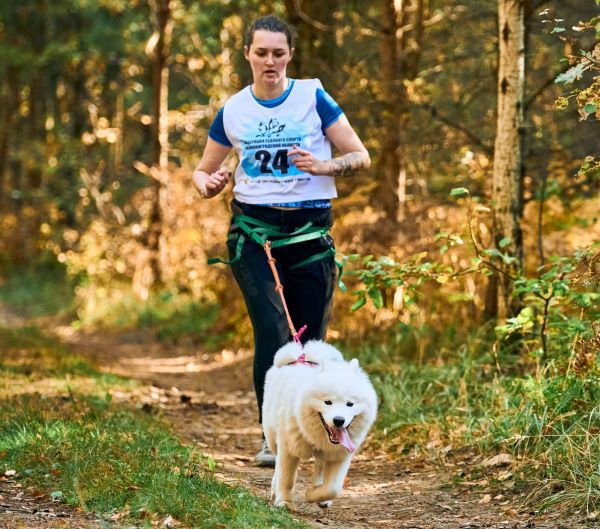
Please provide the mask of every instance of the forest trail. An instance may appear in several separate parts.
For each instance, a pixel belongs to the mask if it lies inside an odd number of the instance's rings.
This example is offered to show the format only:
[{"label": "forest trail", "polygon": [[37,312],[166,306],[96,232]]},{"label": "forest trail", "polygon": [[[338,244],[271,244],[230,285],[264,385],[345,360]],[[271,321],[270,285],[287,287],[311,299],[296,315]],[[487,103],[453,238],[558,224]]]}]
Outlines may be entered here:
[{"label": "forest trail", "polygon": [[[253,458],[260,445],[261,431],[256,421],[256,407],[252,382],[252,360],[250,351],[225,351],[215,354],[208,354],[189,346],[170,346],[152,339],[148,334],[139,331],[112,335],[104,333],[74,333],[68,328],[57,330],[78,354],[85,355],[111,372],[143,381],[149,393],[145,398],[145,404],[161,409],[182,437],[219,462],[218,477],[227,483],[244,485],[263,498],[268,499],[272,470],[253,467]],[[368,443],[351,465],[345,490],[328,511],[299,500],[298,516],[315,527],[339,529],[481,529],[485,528],[510,529],[533,527],[540,529],[569,529],[578,527],[569,521],[537,517],[518,504],[518,499],[495,491],[493,498],[483,486],[449,487],[452,477],[471,463],[467,459],[437,463],[407,458],[396,460],[383,453],[370,449]],[[310,463],[304,463],[299,472],[299,499],[303,497],[309,475]]]},{"label": "forest trail", "polygon": [[[134,401],[150,412],[160,410],[181,437],[218,462],[217,477],[225,482],[245,486],[263,498],[268,499],[272,470],[253,467],[253,457],[260,445],[261,433],[256,417],[254,394],[252,386],[252,360],[250,351],[225,351],[211,355],[191,346],[174,346],[156,341],[149,332],[135,331],[117,333],[76,331],[67,326],[54,326],[50,329],[78,355],[95,362],[102,370],[138,380],[144,385],[134,394],[113,395],[114,399]],[[502,529],[533,528],[544,529],[572,529],[585,526],[552,516],[537,517],[521,506],[516,496],[486,489],[483,483],[467,483],[459,487],[449,487],[454,475],[481,461],[480,455],[435,462],[405,458],[399,460],[372,449],[368,442],[353,461],[343,493],[328,510],[300,501],[297,516],[314,527],[338,529],[481,529],[485,528]],[[12,506],[12,514],[0,514],[1,527],[56,528],[98,527],[98,522],[91,517],[63,509],[50,509],[41,498],[23,497],[28,492],[5,483],[0,491],[5,509]],[[310,471],[310,463],[303,463],[299,473],[299,501],[303,497]],[[0,324],[22,324],[3,307],[0,312]],[[27,507],[19,513],[14,507],[25,499]],[[20,494],[19,503],[14,501],[15,494]]]}]

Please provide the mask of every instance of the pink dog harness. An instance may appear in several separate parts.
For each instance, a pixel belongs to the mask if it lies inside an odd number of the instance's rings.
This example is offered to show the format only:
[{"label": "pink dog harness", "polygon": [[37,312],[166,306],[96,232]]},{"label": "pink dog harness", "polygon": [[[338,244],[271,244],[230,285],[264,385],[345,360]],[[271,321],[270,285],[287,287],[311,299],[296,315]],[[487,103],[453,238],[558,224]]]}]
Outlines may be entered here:
[{"label": "pink dog harness", "polygon": [[306,360],[306,356],[303,352],[295,361],[288,364],[286,365],[306,365],[311,367],[315,367],[319,365],[318,363]]}]

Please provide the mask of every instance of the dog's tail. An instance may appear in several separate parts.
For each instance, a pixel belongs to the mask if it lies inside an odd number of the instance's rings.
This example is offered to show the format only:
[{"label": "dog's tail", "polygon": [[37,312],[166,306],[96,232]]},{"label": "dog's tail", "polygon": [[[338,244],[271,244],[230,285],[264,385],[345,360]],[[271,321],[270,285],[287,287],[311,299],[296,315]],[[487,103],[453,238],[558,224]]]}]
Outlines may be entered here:
[{"label": "dog's tail", "polygon": [[306,360],[319,364],[329,361],[338,362],[345,361],[340,351],[333,346],[325,342],[318,340],[309,340],[304,346],[304,352],[306,356]]},{"label": "dog's tail", "polygon": [[287,344],[279,349],[276,354],[274,358],[274,366],[278,367],[282,367],[296,361],[303,353],[302,345],[299,342],[292,341]]}]

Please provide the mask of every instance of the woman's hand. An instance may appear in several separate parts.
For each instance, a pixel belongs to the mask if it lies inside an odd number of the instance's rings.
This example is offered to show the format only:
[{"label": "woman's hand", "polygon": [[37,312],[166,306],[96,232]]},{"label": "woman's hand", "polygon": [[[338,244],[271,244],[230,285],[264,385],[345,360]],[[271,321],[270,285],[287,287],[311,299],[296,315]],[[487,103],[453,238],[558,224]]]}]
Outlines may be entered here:
[{"label": "woman's hand", "polygon": [[296,145],[293,145],[291,150],[288,151],[288,156],[291,162],[301,171],[314,175],[327,174],[327,162],[321,161],[314,157],[310,151],[303,149]]},{"label": "woman's hand", "polygon": [[196,170],[193,175],[193,180],[204,198],[211,198],[219,194],[226,186],[230,179],[230,173],[225,167],[221,167],[216,171],[211,174],[201,170]]}]

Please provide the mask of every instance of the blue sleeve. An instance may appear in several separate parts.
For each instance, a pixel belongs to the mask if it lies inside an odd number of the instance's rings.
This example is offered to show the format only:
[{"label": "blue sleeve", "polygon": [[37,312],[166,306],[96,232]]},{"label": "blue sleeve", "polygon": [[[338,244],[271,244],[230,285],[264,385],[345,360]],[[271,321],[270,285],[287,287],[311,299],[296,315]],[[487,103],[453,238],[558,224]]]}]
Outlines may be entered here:
[{"label": "blue sleeve", "polygon": [[324,134],[327,128],[336,122],[343,113],[342,110],[336,102],[326,91],[321,88],[317,88],[316,97],[316,108],[322,123],[322,130]]},{"label": "blue sleeve", "polygon": [[208,134],[210,138],[219,143],[225,146],[229,147],[233,146],[227,137],[224,127],[223,120],[223,108],[221,108],[218,113],[210,127]]}]

